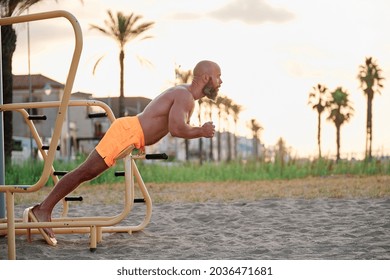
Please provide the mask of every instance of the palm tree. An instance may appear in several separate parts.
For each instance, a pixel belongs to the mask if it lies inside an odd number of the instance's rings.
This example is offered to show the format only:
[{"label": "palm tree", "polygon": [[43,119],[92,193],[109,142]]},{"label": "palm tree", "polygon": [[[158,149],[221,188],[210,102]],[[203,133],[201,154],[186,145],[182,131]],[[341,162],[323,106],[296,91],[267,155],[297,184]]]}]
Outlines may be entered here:
[{"label": "palm tree", "polygon": [[[13,88],[12,73],[12,59],[16,46],[17,36],[15,30],[11,24],[6,26],[1,26],[1,41],[2,57],[3,101],[4,104],[13,102],[12,92]],[[8,17],[20,14],[38,1],[38,0],[23,1],[1,0],[0,3],[0,17]],[[12,111],[4,112],[4,152],[6,163],[11,159],[12,145],[12,136],[13,132],[12,125]]]},{"label": "palm tree", "polygon": [[239,115],[242,110],[242,106],[235,103],[234,103],[231,108],[233,113],[233,117],[235,125],[234,142],[234,156],[237,160],[237,125],[239,117]]},{"label": "palm tree", "polygon": [[175,68],[176,81],[177,80],[178,80],[176,84],[184,84],[191,83],[189,82],[193,79],[193,75],[192,70],[186,70],[188,71],[182,70],[180,68],[180,66],[179,66]]},{"label": "palm tree", "polygon": [[224,99],[224,97],[218,95],[215,101],[216,106],[218,111],[218,122],[217,141],[217,145],[218,161],[221,161],[221,126],[222,110]]},{"label": "palm tree", "polygon": [[383,88],[382,80],[384,79],[381,75],[382,70],[378,66],[371,56],[365,60],[365,64],[359,66],[359,73],[357,77],[360,82],[360,87],[363,89],[364,93],[367,97],[367,108],[366,131],[366,146],[365,155],[366,159],[372,159],[372,106],[374,95],[376,92],[380,93],[380,89]]},{"label": "palm tree", "polygon": [[[120,86],[119,109],[119,117],[125,116],[124,91],[124,69],[125,47],[126,44],[131,41],[139,38],[139,36],[151,28],[155,24],[152,22],[138,23],[142,16],[132,13],[127,16],[118,11],[115,18],[110,10],[107,11],[109,19],[104,21],[107,28],[100,27],[96,25],[91,24],[90,27],[91,29],[95,29],[99,31],[103,34],[112,38],[118,43],[120,50],[119,56],[120,70]],[[103,57],[102,57],[97,60],[93,72],[95,72],[97,66]],[[140,40],[151,38],[151,36],[143,36]]]},{"label": "palm tree", "polygon": [[[3,101],[4,104],[11,103],[13,102],[13,97],[12,64],[13,55],[16,48],[17,36],[15,30],[11,24],[6,26],[1,26],[1,41],[2,57]],[[35,4],[42,1],[38,0],[0,0],[0,17],[9,17],[21,14]],[[12,147],[13,144],[12,139],[13,130],[12,125],[12,111],[8,111],[4,113],[4,151],[6,162],[7,162],[11,159]]]},{"label": "palm tree", "polygon": [[284,170],[286,156],[288,155],[288,151],[285,140],[281,137],[280,137],[277,142],[275,149],[275,163],[276,163],[280,164],[281,168],[281,173],[283,173],[283,168]]},{"label": "palm tree", "polygon": [[259,151],[258,152],[259,135],[260,131],[264,129],[263,128],[258,122],[256,119],[251,119],[250,121],[249,128],[250,128],[252,132],[253,142],[253,154],[255,155],[255,159],[257,159]]},{"label": "palm tree", "polygon": [[319,84],[315,87],[313,87],[313,91],[309,93],[309,100],[308,105],[312,105],[312,109],[317,111],[318,117],[317,139],[318,146],[319,158],[321,158],[321,115],[324,111],[327,106],[329,106],[328,101],[328,95],[329,93],[327,87],[323,85]]},{"label": "palm tree", "polygon": [[233,101],[230,98],[226,97],[225,97],[223,101],[224,108],[225,108],[226,117],[227,123],[226,121],[227,129],[227,161],[230,162],[232,157],[231,148],[231,136],[229,124],[229,120],[230,112],[232,104]]},{"label": "palm tree", "polygon": [[349,95],[346,91],[341,88],[343,87],[339,87],[331,93],[331,100],[329,101],[329,105],[330,113],[327,120],[333,121],[336,127],[336,138],[337,152],[336,161],[338,162],[340,159],[340,129],[342,125],[346,122],[348,122],[353,115],[354,110],[350,103],[351,103],[349,99]]}]

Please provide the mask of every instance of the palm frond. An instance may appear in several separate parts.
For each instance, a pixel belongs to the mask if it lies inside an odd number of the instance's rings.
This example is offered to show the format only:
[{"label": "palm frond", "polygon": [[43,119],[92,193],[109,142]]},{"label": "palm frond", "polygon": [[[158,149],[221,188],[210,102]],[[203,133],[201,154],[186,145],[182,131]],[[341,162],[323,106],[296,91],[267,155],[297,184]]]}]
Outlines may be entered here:
[{"label": "palm frond", "polygon": [[105,56],[104,54],[103,56],[102,56],[98,59],[94,65],[92,73],[93,73],[94,76],[98,65]]},{"label": "palm frond", "polygon": [[109,32],[105,29],[96,25],[92,24],[90,24],[90,29],[95,29],[106,35],[109,35]]}]

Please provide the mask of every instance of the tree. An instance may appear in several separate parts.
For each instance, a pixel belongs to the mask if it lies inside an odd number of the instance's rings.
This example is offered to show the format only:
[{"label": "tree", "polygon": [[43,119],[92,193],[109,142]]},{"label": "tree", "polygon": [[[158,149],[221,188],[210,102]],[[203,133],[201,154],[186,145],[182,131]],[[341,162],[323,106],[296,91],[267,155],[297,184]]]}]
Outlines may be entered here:
[{"label": "tree", "polygon": [[[3,78],[3,103],[5,104],[14,102],[13,101],[12,61],[13,55],[16,48],[17,35],[12,25],[5,26],[1,26],[2,70]],[[19,15],[30,7],[36,3],[41,2],[38,0],[0,0],[0,17],[10,17],[15,15]],[[6,163],[11,159],[13,141],[12,140],[13,131],[12,124],[12,111],[4,112],[4,150]]]},{"label": "tree", "polygon": [[286,161],[288,160],[289,155],[288,148],[286,144],[286,141],[281,137],[280,137],[277,142],[274,150],[275,154],[274,159],[276,164],[280,166],[280,175],[283,175],[284,170]]},{"label": "tree", "polygon": [[359,73],[357,77],[360,82],[360,87],[363,89],[364,93],[367,97],[367,108],[366,131],[366,144],[365,155],[366,159],[372,159],[372,107],[374,95],[376,93],[380,93],[380,89],[383,88],[382,80],[384,79],[381,75],[382,70],[378,66],[371,56],[365,60],[365,64],[359,66]]},{"label": "tree", "polygon": [[218,113],[218,122],[217,141],[217,145],[218,161],[221,161],[221,124],[222,112],[222,108],[221,108],[223,105],[224,97],[218,95],[215,101],[216,106]]},{"label": "tree", "polygon": [[235,103],[233,103],[232,108],[231,108],[233,113],[233,117],[235,125],[234,142],[234,157],[237,158],[237,126],[240,112],[242,111],[242,106]]},{"label": "tree", "polygon": [[339,87],[331,93],[331,100],[329,101],[329,105],[330,113],[327,120],[333,121],[335,125],[336,129],[336,138],[337,152],[336,161],[338,162],[340,159],[340,129],[342,125],[346,122],[348,122],[353,115],[354,110],[349,99],[349,94],[341,87]]},{"label": "tree", "polygon": [[260,131],[264,129],[263,128],[258,122],[256,119],[251,119],[250,121],[249,128],[250,128],[252,132],[253,142],[253,153],[256,159],[257,159],[259,153],[258,149],[259,137]]},{"label": "tree", "polygon": [[[91,29],[95,29],[99,31],[103,34],[114,39],[118,43],[120,50],[119,56],[120,70],[120,86],[119,109],[119,117],[125,116],[124,97],[124,69],[125,47],[126,44],[131,41],[140,38],[138,37],[151,28],[155,24],[152,22],[138,23],[142,16],[132,13],[127,16],[121,12],[117,12],[116,18],[109,9],[107,12],[109,19],[104,21],[107,28],[100,27],[96,25],[91,24],[90,27]],[[93,72],[95,72],[97,66],[103,57],[102,57],[97,60]],[[145,36],[139,39],[142,40],[150,38],[152,36]]]},{"label": "tree", "polygon": [[318,116],[317,135],[318,150],[319,158],[321,158],[321,116],[327,106],[329,106],[328,99],[328,95],[329,93],[327,87],[323,85],[319,84],[315,87],[313,87],[313,91],[309,93],[309,100],[308,105],[312,105],[312,109],[317,111]]},{"label": "tree", "polygon": [[233,102],[230,98],[226,97],[223,100],[223,104],[225,109],[226,117],[227,123],[226,121],[227,129],[227,161],[230,162],[232,157],[231,148],[231,137],[229,121],[230,112]]}]

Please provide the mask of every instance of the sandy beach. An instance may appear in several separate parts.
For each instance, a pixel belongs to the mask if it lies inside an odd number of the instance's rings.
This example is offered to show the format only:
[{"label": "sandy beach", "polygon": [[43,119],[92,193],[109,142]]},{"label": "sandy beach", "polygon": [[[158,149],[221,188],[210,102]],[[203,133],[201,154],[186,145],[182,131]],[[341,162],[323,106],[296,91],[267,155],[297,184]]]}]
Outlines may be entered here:
[{"label": "sandy beach", "polygon": [[[390,259],[390,222],[389,218],[390,208],[390,198],[363,199],[348,199],[328,198],[312,199],[287,198],[283,199],[265,199],[253,201],[191,203],[187,202],[159,203],[154,205],[152,220],[144,230],[130,235],[126,233],[105,233],[102,241],[95,252],[89,251],[89,237],[85,234],[57,234],[58,246],[52,247],[45,244],[40,235],[34,235],[31,243],[27,242],[25,236],[18,235],[16,240],[17,252],[17,259],[62,260],[76,259],[95,260],[124,260],[133,259],[144,260],[155,259],[159,260],[174,259],[252,259],[274,260],[283,259],[289,260],[349,259]],[[98,204],[84,205],[74,205],[69,213],[70,216],[85,215],[112,215],[113,212],[122,210],[117,206]],[[136,204],[131,215],[123,223],[132,223],[143,218],[144,206]],[[1,237],[0,242],[0,252],[6,252],[6,237]],[[26,205],[18,205],[16,211],[21,212]],[[7,254],[1,253],[1,259],[5,259]]]}]

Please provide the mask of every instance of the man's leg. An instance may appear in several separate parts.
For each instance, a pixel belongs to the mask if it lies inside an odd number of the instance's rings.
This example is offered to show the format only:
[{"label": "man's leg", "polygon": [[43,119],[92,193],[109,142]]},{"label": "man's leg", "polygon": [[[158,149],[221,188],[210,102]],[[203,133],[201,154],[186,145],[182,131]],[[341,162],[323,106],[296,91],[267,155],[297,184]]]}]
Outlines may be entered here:
[{"label": "man's leg", "polygon": [[[108,167],[103,158],[94,150],[93,150],[86,160],[82,164],[72,171],[68,173],[60,179],[53,189],[43,201],[32,209],[33,213],[39,221],[51,221],[52,211],[56,204],[67,195],[77,188],[81,183],[91,180],[99,175],[104,171],[108,169]],[[54,237],[54,232],[48,228],[44,230],[50,237]]]}]

